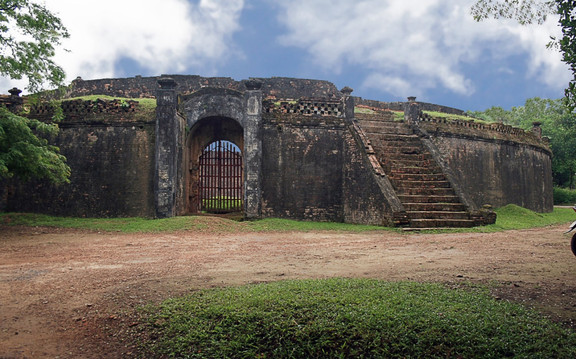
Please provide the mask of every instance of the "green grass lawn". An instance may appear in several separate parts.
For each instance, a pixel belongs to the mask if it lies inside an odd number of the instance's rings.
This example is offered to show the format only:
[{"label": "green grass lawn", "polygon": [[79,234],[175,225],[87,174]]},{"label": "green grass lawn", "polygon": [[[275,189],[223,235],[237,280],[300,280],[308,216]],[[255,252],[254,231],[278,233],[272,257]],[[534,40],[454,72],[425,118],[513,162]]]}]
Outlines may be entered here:
[{"label": "green grass lawn", "polygon": [[388,282],[366,279],[328,279],[324,280],[302,280],[197,291],[188,296],[168,300],[160,305],[147,307],[144,315],[149,323],[146,330],[153,340],[144,344],[145,351],[154,357],[191,358],[506,358],[576,358],[576,334],[564,329],[517,304],[492,298],[484,288],[453,289],[437,284],[425,284],[409,282]]},{"label": "green grass lawn", "polygon": [[[194,230],[202,231],[209,230],[225,232],[276,231],[350,231],[355,232],[368,231],[399,230],[393,228],[329,222],[313,222],[271,218],[267,219],[240,222],[222,218],[216,219],[204,216],[185,216],[162,219],[130,218],[79,218],[57,217],[39,214],[5,213],[0,213],[0,224],[9,225],[42,226],[84,229],[100,231],[113,231],[130,233],[139,232],[152,232]],[[555,208],[552,213],[538,213],[513,205],[509,205],[497,210],[497,220],[495,224],[481,227],[443,230],[443,232],[490,232],[548,226],[561,223],[568,223],[576,220],[576,213],[570,208]]]}]

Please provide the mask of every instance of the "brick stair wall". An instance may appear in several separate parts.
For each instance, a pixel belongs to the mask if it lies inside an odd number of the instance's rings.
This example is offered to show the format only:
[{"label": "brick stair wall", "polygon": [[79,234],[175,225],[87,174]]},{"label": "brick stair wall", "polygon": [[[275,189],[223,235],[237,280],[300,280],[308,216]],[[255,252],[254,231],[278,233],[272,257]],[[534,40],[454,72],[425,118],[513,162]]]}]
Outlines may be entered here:
[{"label": "brick stair wall", "polygon": [[382,168],[388,177],[405,209],[409,219],[409,227],[414,228],[469,227],[474,226],[474,221],[464,205],[456,194],[447,178],[419,138],[404,121],[395,121],[392,113],[379,112],[375,114],[356,114],[356,120],[368,139]]}]

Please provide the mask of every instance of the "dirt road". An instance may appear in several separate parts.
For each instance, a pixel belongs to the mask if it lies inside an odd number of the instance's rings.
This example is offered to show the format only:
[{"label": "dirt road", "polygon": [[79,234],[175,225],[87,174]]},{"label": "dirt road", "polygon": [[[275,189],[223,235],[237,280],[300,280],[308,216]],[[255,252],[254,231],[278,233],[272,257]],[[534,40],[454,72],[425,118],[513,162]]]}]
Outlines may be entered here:
[{"label": "dirt road", "polygon": [[537,309],[568,326],[576,326],[576,259],[569,250],[569,235],[563,235],[564,225],[539,229],[483,234],[405,234],[387,232],[349,233],[321,232],[293,233],[209,233],[186,232],[155,234],[120,234],[40,228],[0,227],[0,358],[99,358],[130,357],[135,353],[127,338],[137,332],[141,325],[134,313],[136,307],[200,288],[300,278],[349,277],[368,277],[389,280],[433,281],[459,284],[467,282],[489,284],[496,297],[520,301]]}]

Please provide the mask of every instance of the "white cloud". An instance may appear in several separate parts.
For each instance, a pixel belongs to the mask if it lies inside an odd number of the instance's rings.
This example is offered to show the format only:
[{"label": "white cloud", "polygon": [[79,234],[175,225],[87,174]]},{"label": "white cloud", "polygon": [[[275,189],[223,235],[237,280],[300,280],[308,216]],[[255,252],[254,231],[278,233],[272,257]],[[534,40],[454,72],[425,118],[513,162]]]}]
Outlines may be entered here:
[{"label": "white cloud", "polygon": [[115,76],[115,63],[122,58],[129,58],[135,61],[141,66],[157,73],[178,72],[190,67],[194,67],[209,71],[229,48],[229,38],[238,28],[238,19],[243,6],[243,0],[201,0],[198,4],[183,0],[164,0],[160,3],[153,0],[101,0],[89,3],[75,0],[47,0],[47,6],[58,12],[71,33],[71,39],[64,45],[72,52],[59,54],[56,61],[64,66],[70,77],[80,76],[91,78]]},{"label": "white cloud", "polygon": [[[235,50],[231,44],[231,37],[239,28],[238,22],[245,0],[202,0],[198,1],[176,0],[107,0],[89,1],[67,0],[42,0],[46,7],[59,16],[70,32],[71,37],[63,42],[63,47],[70,52],[60,51],[56,54],[55,62],[62,66],[71,80],[80,75],[86,79],[118,76],[116,65],[119,60],[128,58],[153,73],[176,73],[189,69],[213,73],[217,65],[226,59],[230,52]],[[23,85],[3,79],[0,85]]]},{"label": "white cloud", "polygon": [[287,33],[279,38],[280,44],[306,49],[317,65],[329,71],[338,73],[345,67],[361,67],[371,74],[363,82],[363,86],[380,89],[393,94],[415,94],[423,89],[445,88],[457,94],[468,95],[474,94],[475,86],[465,74],[462,66],[476,63],[481,56],[504,59],[513,55],[525,55],[530,72],[527,76],[535,76],[544,84],[561,88],[566,84],[569,77],[566,66],[561,63],[559,54],[545,48],[550,35],[558,31],[552,20],[541,26],[523,27],[511,21],[496,20],[478,23],[473,20],[469,12],[472,0],[453,1],[443,0],[359,0],[354,2],[346,0],[294,0],[289,2],[277,1],[282,10],[279,19],[287,27]]}]

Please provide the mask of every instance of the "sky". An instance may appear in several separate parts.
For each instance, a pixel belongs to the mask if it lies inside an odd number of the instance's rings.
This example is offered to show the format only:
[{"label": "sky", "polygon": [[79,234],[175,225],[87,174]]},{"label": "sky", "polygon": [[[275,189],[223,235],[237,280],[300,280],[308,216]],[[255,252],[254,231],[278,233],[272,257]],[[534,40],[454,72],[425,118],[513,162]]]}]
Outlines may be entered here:
[{"label": "sky", "polygon": [[[471,0],[153,0],[36,0],[59,16],[71,34],[54,59],[67,72],[67,83],[80,76],[84,79],[182,74],[223,77],[239,80],[255,77],[289,77],[326,80],[341,88],[348,86],[354,89],[353,95],[380,101],[405,101],[408,96],[416,96],[418,101],[429,102],[466,110],[481,111],[496,105],[506,109],[523,105],[529,97],[560,98],[572,75],[558,51],[546,48],[551,36],[560,36],[557,18],[552,16],[542,25],[522,26],[510,20],[475,21],[470,14]],[[0,88],[25,87],[25,83],[0,78]]]}]

